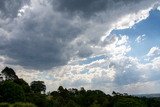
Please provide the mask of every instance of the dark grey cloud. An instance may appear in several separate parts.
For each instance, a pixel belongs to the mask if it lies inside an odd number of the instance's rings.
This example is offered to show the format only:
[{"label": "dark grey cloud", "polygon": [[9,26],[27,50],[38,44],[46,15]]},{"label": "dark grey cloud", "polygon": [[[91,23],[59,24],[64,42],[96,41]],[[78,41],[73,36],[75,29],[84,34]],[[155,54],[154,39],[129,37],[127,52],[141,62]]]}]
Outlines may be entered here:
[{"label": "dark grey cloud", "polygon": [[6,63],[20,65],[27,68],[38,69],[44,70],[45,69],[49,69],[53,67],[64,65],[70,60],[70,57],[74,55],[74,51],[73,51],[75,47],[70,44],[81,32],[84,28],[84,26],[82,26],[73,20],[69,17],[62,14],[60,14],[51,9],[50,8],[50,4],[45,4],[45,5],[40,2],[36,2],[40,4],[31,4],[40,7],[35,7],[34,10],[28,12],[24,14],[24,16],[17,18],[9,23],[8,22],[6,26],[3,25],[1,29],[8,34],[9,38],[7,39],[6,40],[7,35],[0,35],[5,39],[1,40],[0,53],[2,55],[8,56],[10,58],[14,60]]},{"label": "dark grey cloud", "polygon": [[64,65],[70,60],[70,56],[73,50],[69,47],[69,43],[81,32],[81,30],[72,25],[72,23],[66,20],[66,18],[57,19],[57,16],[51,13],[50,15],[47,15],[47,17],[39,16],[38,15],[33,17],[31,13],[28,18],[21,19],[21,20],[17,25],[11,34],[12,34],[13,38],[14,39],[9,39],[6,43],[1,49],[2,50],[1,54],[6,55],[15,60],[14,62],[9,62],[13,64],[18,64],[23,66],[25,67],[37,69],[48,69],[52,67]]},{"label": "dark grey cloud", "polygon": [[[20,65],[27,68],[40,69],[49,69],[53,67],[64,65],[74,56],[85,57],[92,55],[92,51],[91,46],[95,46],[106,31],[110,30],[111,25],[114,21],[118,19],[119,15],[123,16],[124,15],[132,12],[131,7],[133,8],[136,0],[131,1],[127,0],[65,0],[49,0],[47,1],[43,0],[31,0],[30,9],[24,13],[21,17],[17,17],[18,10],[27,3],[29,3],[29,0],[5,0],[0,2],[0,7],[1,15],[6,17],[13,18],[13,20],[6,21],[4,18],[0,17],[0,33],[4,35],[0,35],[3,39],[0,40],[0,55],[4,55],[14,60],[9,63]],[[137,11],[143,8],[141,3],[141,5],[137,5],[136,8]],[[102,15],[94,17],[97,13],[101,13]],[[76,42],[74,44],[73,41],[78,38],[80,39]],[[78,43],[77,45],[78,41],[82,41],[81,47]],[[53,5],[49,2],[48,1],[52,1],[53,1]],[[129,8],[122,8],[127,6]],[[4,20],[5,24],[2,24]],[[131,6],[127,4],[132,4]],[[140,0],[138,1],[144,1]]]},{"label": "dark grey cloud", "polygon": [[[140,0],[131,0],[133,1],[129,0],[57,0],[56,2],[58,6],[57,7],[58,10],[61,11],[67,12],[71,14],[79,14],[87,18],[95,15],[100,12],[108,10],[116,9],[120,6],[125,5],[123,6],[133,3],[137,2],[135,3],[142,1]],[[56,1],[52,2],[55,3],[55,2]]]},{"label": "dark grey cloud", "polygon": [[0,0],[0,11],[2,16],[0,16],[4,18],[9,17],[13,17],[11,18],[17,17],[17,16],[19,9],[20,9],[25,5],[30,3],[30,0]]},{"label": "dark grey cloud", "polygon": [[79,49],[78,56],[82,58],[86,58],[90,56],[93,52],[92,51],[89,47],[83,47]]}]

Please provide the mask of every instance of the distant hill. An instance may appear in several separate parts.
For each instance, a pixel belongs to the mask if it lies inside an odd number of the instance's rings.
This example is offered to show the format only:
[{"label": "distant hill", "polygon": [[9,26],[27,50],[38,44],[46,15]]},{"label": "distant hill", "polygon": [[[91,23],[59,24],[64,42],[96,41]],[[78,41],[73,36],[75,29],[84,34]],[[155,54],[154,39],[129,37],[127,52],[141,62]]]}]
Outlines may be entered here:
[{"label": "distant hill", "polygon": [[144,97],[151,98],[160,97],[160,93],[155,93],[153,94],[143,94],[133,95],[139,97]]}]

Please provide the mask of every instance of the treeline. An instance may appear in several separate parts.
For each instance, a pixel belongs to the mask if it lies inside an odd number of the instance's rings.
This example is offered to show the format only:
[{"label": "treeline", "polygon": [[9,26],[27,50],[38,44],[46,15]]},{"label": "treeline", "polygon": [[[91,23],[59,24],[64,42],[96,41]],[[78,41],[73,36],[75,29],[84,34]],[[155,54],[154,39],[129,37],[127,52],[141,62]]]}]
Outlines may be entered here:
[{"label": "treeline", "polygon": [[0,78],[0,107],[160,107],[160,98],[151,98],[139,97],[131,96],[125,93],[126,94],[117,93],[113,91],[112,95],[107,95],[103,92],[99,90],[85,90],[83,87],[79,90],[75,88],[67,89],[62,86],[61,86],[55,91],[45,94],[46,88],[45,83],[42,81],[32,81],[30,85],[25,81],[17,76],[13,69],[6,67],[5,69],[1,71]]}]

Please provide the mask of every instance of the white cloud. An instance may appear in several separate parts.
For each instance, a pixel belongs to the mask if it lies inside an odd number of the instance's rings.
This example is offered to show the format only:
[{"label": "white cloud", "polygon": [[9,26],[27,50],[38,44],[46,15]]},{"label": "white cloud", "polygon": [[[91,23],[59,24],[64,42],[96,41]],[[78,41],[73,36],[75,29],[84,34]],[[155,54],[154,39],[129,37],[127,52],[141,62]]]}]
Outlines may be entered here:
[{"label": "white cloud", "polygon": [[144,41],[145,40],[145,36],[147,35],[144,34],[139,36],[138,36],[135,41],[138,43],[140,43]]},{"label": "white cloud", "polygon": [[153,60],[155,58],[159,57],[160,53],[160,51],[159,47],[152,47],[149,51],[146,56],[146,60]]},{"label": "white cloud", "polygon": [[[28,70],[18,66],[18,67],[14,69],[17,70],[17,74],[21,77],[23,77],[26,81],[30,82],[34,80],[44,80],[47,85],[47,91],[51,91],[57,89],[59,85],[62,85],[67,88],[73,87],[77,88],[84,87],[87,89],[100,89],[106,92],[106,93],[110,93],[114,90],[120,92],[127,92],[132,94],[144,92],[145,93],[158,92],[157,86],[154,84],[158,83],[160,74],[159,69],[160,71],[159,63],[160,65],[160,58],[156,58],[150,62],[149,62],[145,64],[141,63],[138,59],[133,57],[129,57],[122,53],[126,53],[129,51],[124,51],[127,50],[128,44],[128,39],[130,39],[126,36],[122,36],[118,38],[117,39],[116,41],[109,45],[114,45],[114,49],[113,47],[110,51],[108,50],[103,50],[103,55],[105,51],[107,51],[105,55],[110,57],[106,57],[103,59],[98,60],[88,64],[80,65],[76,62],[82,61],[81,59],[79,60],[72,60],[72,62],[67,65],[59,67],[54,67],[53,69],[42,72],[34,70]],[[125,47],[124,49],[120,48],[118,52],[116,52],[118,47]],[[150,53],[150,54],[155,52],[153,51],[148,53]],[[143,91],[147,86],[147,90]],[[85,73],[81,72],[85,70]],[[107,90],[106,87],[110,87]],[[157,50],[155,49],[150,49],[153,50]],[[152,86],[154,87],[149,87],[150,86]]]},{"label": "white cloud", "polygon": [[[121,86],[117,86],[120,87],[116,89],[116,91],[123,93],[129,92],[127,93],[131,94],[135,94],[133,95],[138,94],[148,94],[155,93],[159,93],[159,89],[158,88],[160,87],[159,83],[160,81],[149,81],[147,82],[140,82],[127,85]],[[120,88],[121,90],[118,89]]]},{"label": "white cloud", "polygon": [[[123,55],[121,56],[114,55],[106,59],[97,60],[92,63],[84,65],[78,65],[73,63],[69,65],[67,65],[60,67],[56,67],[51,70],[49,70],[45,72],[41,72],[33,70],[27,70],[20,67],[14,68],[17,70],[17,74],[21,77],[23,77],[26,81],[30,82],[34,80],[44,80],[47,85],[47,90],[49,91],[56,90],[60,84],[67,88],[73,87],[77,88],[84,87],[87,89],[100,89],[106,92],[106,93],[110,93],[114,90],[120,92],[125,92],[133,94],[138,93],[148,93],[157,92],[159,91],[156,85],[159,81],[160,71],[159,73],[160,68],[159,66],[160,62],[160,58],[157,58],[148,63],[144,64],[140,62],[137,58],[129,57]],[[143,90],[147,87],[149,87],[145,91]],[[82,70],[86,70],[85,73],[80,71],[84,71]]]},{"label": "white cloud", "polygon": [[27,11],[29,7],[30,9],[32,8],[28,6],[30,5],[26,5],[22,7],[18,12],[17,16],[20,17],[24,15],[26,11],[26,9]]},{"label": "white cloud", "polygon": [[147,56],[151,56],[158,55],[160,54],[160,50],[159,47],[152,47],[148,53]]},{"label": "white cloud", "polygon": [[158,10],[160,11],[160,6],[158,6],[157,9]]},{"label": "white cloud", "polygon": [[146,19],[149,15],[149,11],[153,8],[149,8],[145,10],[141,10],[136,13],[128,14],[119,19],[113,26],[115,29],[123,29],[130,28],[137,23],[141,21]]},{"label": "white cloud", "polygon": [[[88,89],[92,88],[96,88],[98,84],[99,89],[101,89],[106,92],[110,92],[121,86],[129,84],[134,84],[141,81],[144,78],[141,78],[141,77],[143,73],[138,70],[139,68],[139,61],[135,58],[130,57],[126,57],[125,54],[123,54],[125,50],[117,52],[113,52],[113,51],[117,51],[118,46],[119,47],[123,47],[127,46],[128,38],[127,36],[120,36],[114,44],[115,46],[116,47],[112,49],[112,54],[104,59],[101,59],[88,64],[82,65],[78,65],[76,60],[69,64],[61,67],[56,67],[51,70],[49,70],[45,72],[39,72],[26,70],[22,68],[16,68],[18,71],[18,75],[26,80],[30,82],[34,80],[44,80],[47,85],[47,90],[56,90],[60,84],[68,88],[73,87],[78,88],[82,86]],[[105,87],[108,86],[109,84],[110,89],[106,90]],[[81,72],[82,71],[83,71],[86,70],[85,73]],[[31,74],[32,73],[31,77],[27,75]],[[123,90],[118,90],[121,91]],[[128,92],[130,91],[129,89]]]}]

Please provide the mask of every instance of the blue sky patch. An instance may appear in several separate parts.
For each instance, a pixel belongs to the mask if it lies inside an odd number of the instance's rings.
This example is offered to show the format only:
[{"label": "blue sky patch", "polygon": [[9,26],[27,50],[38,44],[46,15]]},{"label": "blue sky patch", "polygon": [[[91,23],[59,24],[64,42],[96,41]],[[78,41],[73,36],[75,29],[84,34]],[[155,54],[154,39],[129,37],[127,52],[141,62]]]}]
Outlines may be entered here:
[{"label": "blue sky patch", "polygon": [[107,57],[104,55],[100,55],[102,56],[98,56],[90,57],[85,60],[81,62],[80,61],[80,65],[87,64],[89,64],[93,62],[98,60],[105,59]]},{"label": "blue sky patch", "polygon": [[[111,34],[115,34],[120,36],[121,35],[125,35],[129,36],[129,41],[132,49],[128,54],[128,55],[140,58],[148,53],[151,47],[152,48],[154,46],[160,46],[160,30],[156,30],[159,29],[160,29],[160,11],[158,10],[152,10],[150,13],[149,17],[146,19],[142,21],[137,24],[136,24],[131,28],[120,30],[113,30]],[[141,35],[145,35],[144,40],[140,43],[138,43],[135,41],[138,36],[143,36]]]}]

